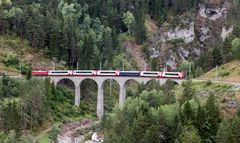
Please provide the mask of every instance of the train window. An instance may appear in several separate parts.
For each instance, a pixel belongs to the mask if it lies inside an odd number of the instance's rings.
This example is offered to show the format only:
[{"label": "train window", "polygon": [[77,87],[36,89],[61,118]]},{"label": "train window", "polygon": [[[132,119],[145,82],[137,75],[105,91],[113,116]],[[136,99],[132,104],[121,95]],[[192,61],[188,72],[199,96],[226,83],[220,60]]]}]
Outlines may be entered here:
[{"label": "train window", "polygon": [[102,74],[116,74],[116,72],[99,72]]},{"label": "train window", "polygon": [[158,73],[142,73],[148,75],[154,75],[152,74],[157,75],[158,75]]},{"label": "train window", "polygon": [[165,73],[166,76],[179,76],[179,74],[175,73]]},{"label": "train window", "polygon": [[90,71],[78,71],[75,73],[93,73]]},{"label": "train window", "polygon": [[55,73],[68,73],[68,71],[54,71],[50,72],[54,74]]}]

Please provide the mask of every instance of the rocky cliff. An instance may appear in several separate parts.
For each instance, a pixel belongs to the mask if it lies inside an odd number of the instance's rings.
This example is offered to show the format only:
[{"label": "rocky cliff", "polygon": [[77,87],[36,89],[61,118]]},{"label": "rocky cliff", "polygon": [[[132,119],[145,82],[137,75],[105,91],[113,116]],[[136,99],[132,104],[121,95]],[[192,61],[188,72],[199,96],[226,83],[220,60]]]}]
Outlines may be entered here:
[{"label": "rocky cliff", "polygon": [[191,11],[186,11],[176,16],[171,16],[164,23],[159,26],[157,31],[153,35],[149,36],[149,42],[150,56],[159,58],[160,66],[173,70],[176,69],[183,60],[196,61],[199,57],[199,56],[223,41],[228,37],[229,37],[234,30],[235,26],[233,12],[235,9],[234,1],[230,0],[211,0],[207,2],[203,1],[197,2],[197,8]]}]

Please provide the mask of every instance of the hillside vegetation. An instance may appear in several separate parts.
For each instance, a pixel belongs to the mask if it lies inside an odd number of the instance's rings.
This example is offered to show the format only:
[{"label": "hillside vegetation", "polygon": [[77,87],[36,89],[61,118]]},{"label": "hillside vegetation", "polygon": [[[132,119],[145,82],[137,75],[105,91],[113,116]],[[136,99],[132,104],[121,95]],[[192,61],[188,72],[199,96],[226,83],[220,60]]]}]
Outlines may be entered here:
[{"label": "hillside vegetation", "polygon": [[[15,75],[20,75],[20,64],[23,75],[25,73],[28,68],[30,68],[34,70],[45,70],[52,69],[54,65],[56,69],[64,69],[64,63],[62,63],[62,64],[50,59],[49,57],[45,56],[44,50],[40,50],[35,48],[30,47],[28,42],[27,41],[15,36],[0,36],[0,74],[7,73],[8,75],[12,75],[17,76]],[[52,64],[55,63],[55,65]]]},{"label": "hillside vegetation", "polygon": [[240,81],[240,60],[235,60],[231,62],[230,62],[213,69],[201,76],[200,75],[200,79],[215,80],[225,81],[238,82]]},{"label": "hillside vegetation", "polygon": [[[193,78],[198,77],[208,79],[225,80],[239,82],[240,46],[240,0],[49,0],[0,0],[0,75],[4,75],[0,79],[0,143],[28,143],[37,141],[55,143],[59,133],[64,133],[61,129],[66,123],[83,118],[89,118],[96,119],[97,94],[98,86],[93,80],[84,80],[81,85],[81,103],[79,107],[74,106],[74,83],[67,79],[61,80],[56,87],[49,79],[42,80],[31,78],[31,70],[63,69],[76,69],[77,65],[79,69],[99,69],[101,64],[102,70],[127,70],[184,71],[188,77]],[[152,80],[146,85],[128,82],[127,87],[127,98],[125,104],[121,107],[117,104],[119,100],[119,87],[117,82],[108,80],[104,84],[104,116],[99,126],[93,127],[86,138],[89,139],[93,131],[99,131],[104,134],[104,143],[224,143],[235,143],[240,142],[240,112],[239,108],[240,96],[239,86],[233,86],[225,84],[217,84],[210,81],[204,82],[193,82],[188,80],[181,85],[177,85],[169,79],[165,85],[160,85],[156,80]],[[28,73],[27,79],[6,76],[6,72],[10,75],[19,75],[20,68],[23,74]],[[72,134],[79,137],[84,133],[78,130]],[[82,126],[77,124],[72,126]]]}]

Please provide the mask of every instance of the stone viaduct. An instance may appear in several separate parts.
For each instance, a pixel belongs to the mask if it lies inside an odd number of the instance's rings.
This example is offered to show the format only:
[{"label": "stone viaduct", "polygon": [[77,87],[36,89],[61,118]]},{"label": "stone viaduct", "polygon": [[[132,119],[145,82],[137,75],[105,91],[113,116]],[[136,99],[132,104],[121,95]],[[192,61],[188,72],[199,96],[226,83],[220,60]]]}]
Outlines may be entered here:
[{"label": "stone viaduct", "polygon": [[[139,82],[137,83],[141,83],[145,84],[152,79],[155,79],[151,77],[127,77],[107,76],[51,76],[50,78],[52,82],[56,85],[58,84],[58,82],[64,79],[68,79],[72,81],[74,83],[75,87],[75,105],[78,106],[80,105],[80,97],[81,99],[80,90],[81,84],[83,80],[90,79],[96,82],[97,86],[98,86],[97,99],[97,117],[100,118],[103,116],[104,112],[104,102],[103,85],[105,81],[110,79],[114,80],[118,83],[120,88],[119,99],[119,105],[121,106],[123,105],[126,98],[126,84],[129,80],[133,80]],[[164,84],[167,80],[168,79],[162,78],[154,78],[157,79],[159,81],[160,85]],[[181,79],[171,79],[174,81],[179,84],[180,84],[185,80]]]}]

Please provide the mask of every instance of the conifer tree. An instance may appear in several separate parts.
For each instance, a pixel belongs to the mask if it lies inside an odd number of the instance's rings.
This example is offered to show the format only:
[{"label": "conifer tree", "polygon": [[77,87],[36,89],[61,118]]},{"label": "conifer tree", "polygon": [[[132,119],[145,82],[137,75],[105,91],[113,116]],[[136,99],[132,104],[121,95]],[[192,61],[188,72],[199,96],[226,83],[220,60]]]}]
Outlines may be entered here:
[{"label": "conifer tree", "polygon": [[240,142],[240,129],[239,131],[240,125],[240,119],[237,115],[233,120],[232,125],[231,129],[232,127],[232,133],[234,138],[237,143]]},{"label": "conifer tree", "polygon": [[212,94],[211,93],[207,100],[206,104],[206,108],[208,116],[209,131],[207,132],[209,132],[211,136],[211,139],[213,142],[214,138],[214,137],[217,133],[219,127],[220,119],[220,112],[219,107],[216,100],[215,99],[214,95]]},{"label": "conifer tree", "polygon": [[26,79],[29,80],[32,78],[32,72],[31,68],[28,68],[27,71]]},{"label": "conifer tree", "polygon": [[195,118],[194,110],[192,108],[190,103],[189,102],[188,100],[184,105],[184,109],[183,109],[181,114],[182,118],[183,125],[184,125],[190,122],[193,122]]},{"label": "conifer tree", "polygon": [[179,136],[179,142],[182,143],[200,143],[201,141],[201,139],[199,135],[198,136],[198,132],[197,129],[191,124],[190,123],[186,124],[183,128],[182,132]]},{"label": "conifer tree", "polygon": [[182,95],[182,100],[181,98],[180,103],[182,103],[182,104],[186,101],[191,100],[195,94],[195,89],[193,88],[192,81],[191,80],[187,80],[186,82],[181,85],[184,87]]},{"label": "conifer tree", "polygon": [[220,66],[221,65],[223,61],[222,60],[222,56],[220,52],[220,49],[218,48],[214,48],[212,53],[213,61],[213,66],[212,64],[213,67],[218,66]]},{"label": "conifer tree", "polygon": [[231,127],[227,121],[223,121],[220,125],[217,133],[215,141],[217,142],[215,143],[236,143],[236,142],[233,136],[232,132]]},{"label": "conifer tree", "polygon": [[199,104],[197,112],[196,120],[194,120],[194,124],[195,126],[198,130],[198,132],[201,137],[202,141],[206,141],[208,140],[210,135],[209,136],[208,129],[209,131],[208,118],[207,112],[205,108],[206,107],[201,107]]}]

